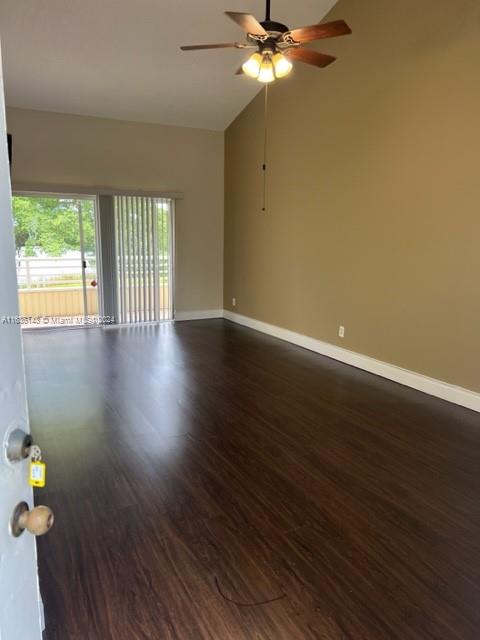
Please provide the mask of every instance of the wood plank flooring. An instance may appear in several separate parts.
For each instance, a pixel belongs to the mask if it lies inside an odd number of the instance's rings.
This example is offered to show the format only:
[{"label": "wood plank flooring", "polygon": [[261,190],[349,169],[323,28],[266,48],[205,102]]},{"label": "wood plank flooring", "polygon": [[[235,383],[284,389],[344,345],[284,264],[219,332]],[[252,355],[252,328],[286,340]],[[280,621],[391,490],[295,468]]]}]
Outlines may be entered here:
[{"label": "wood plank flooring", "polygon": [[41,589],[46,610],[47,640],[478,640],[480,632],[480,416],[476,414],[220,319],[139,328],[36,331],[24,333],[31,428],[48,464],[48,487],[36,493],[36,502],[51,505],[57,520],[50,534],[38,540]]}]

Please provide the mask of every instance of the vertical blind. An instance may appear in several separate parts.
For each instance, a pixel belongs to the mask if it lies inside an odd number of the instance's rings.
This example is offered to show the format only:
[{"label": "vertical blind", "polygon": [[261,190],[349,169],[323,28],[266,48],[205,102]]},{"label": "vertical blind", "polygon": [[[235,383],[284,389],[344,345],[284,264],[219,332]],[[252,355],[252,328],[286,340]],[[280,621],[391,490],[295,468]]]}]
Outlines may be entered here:
[{"label": "vertical blind", "polygon": [[134,323],[167,320],[173,318],[172,281],[172,200],[165,198],[156,198],[129,196],[114,196],[114,202],[117,282],[117,295],[118,317],[120,323]]}]

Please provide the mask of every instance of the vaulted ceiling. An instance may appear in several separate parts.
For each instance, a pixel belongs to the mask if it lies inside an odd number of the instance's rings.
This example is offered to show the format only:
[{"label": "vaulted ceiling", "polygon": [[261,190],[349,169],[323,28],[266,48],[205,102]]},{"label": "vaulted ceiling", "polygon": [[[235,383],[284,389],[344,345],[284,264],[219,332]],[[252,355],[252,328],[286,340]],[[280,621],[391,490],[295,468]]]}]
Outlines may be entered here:
[{"label": "vaulted ceiling", "polygon": [[[222,13],[227,10],[250,12],[263,20],[265,8],[261,0],[113,0],[3,0],[0,4],[0,35],[2,46],[7,105],[19,107],[147,122],[222,130],[228,125],[261,88],[257,81],[233,74],[247,55],[238,49],[189,52],[180,52],[179,45],[242,40],[242,31]],[[293,27],[320,21],[337,0],[272,0],[272,18]]]}]

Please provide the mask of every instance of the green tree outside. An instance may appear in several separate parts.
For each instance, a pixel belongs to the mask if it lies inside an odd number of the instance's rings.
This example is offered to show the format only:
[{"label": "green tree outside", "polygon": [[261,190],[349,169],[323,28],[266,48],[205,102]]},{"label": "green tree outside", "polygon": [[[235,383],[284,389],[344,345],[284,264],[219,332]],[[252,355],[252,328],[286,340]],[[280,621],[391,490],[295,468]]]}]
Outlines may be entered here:
[{"label": "green tree outside", "polygon": [[95,254],[95,229],[94,202],[90,200],[82,200],[48,197],[14,196],[13,201],[13,212],[16,248],[17,254],[31,257],[42,254],[54,257],[61,256],[70,250],[80,250],[79,209],[82,208],[85,253],[91,255]]}]

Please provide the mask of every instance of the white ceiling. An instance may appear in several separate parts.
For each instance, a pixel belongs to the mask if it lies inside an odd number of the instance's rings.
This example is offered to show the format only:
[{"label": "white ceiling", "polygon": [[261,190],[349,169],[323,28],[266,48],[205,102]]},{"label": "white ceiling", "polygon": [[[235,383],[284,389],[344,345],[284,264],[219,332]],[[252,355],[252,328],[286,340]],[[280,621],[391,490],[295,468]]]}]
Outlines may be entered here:
[{"label": "white ceiling", "polygon": [[[261,87],[256,81],[233,74],[247,54],[237,49],[189,52],[179,51],[180,44],[210,43],[242,40],[242,31],[222,13],[226,10],[252,12],[261,20],[264,16],[264,0],[55,0],[0,0],[0,36],[2,43],[7,105],[18,107],[211,129],[223,130],[255,95]],[[337,0],[272,0],[272,18],[293,27],[320,21]]]}]

